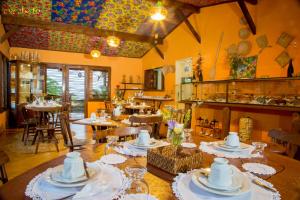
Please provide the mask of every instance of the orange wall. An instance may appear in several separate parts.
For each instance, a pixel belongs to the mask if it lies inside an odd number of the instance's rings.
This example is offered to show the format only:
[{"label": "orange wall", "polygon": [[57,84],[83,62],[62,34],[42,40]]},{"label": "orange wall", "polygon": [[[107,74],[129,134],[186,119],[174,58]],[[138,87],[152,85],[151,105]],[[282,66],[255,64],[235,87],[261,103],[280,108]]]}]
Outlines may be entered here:
[{"label": "orange wall", "polygon": [[[9,47],[10,49],[9,44],[7,40],[1,44],[0,42],[0,52],[2,53],[7,57],[9,57]],[[5,31],[3,26],[0,22],[0,37],[2,37],[5,33]]]},{"label": "orange wall", "polygon": [[5,131],[7,122],[7,117],[6,119],[7,114],[6,111],[1,113],[0,114],[0,135]]},{"label": "orange wall", "polygon": [[[210,77],[210,71],[216,56],[216,51],[219,41],[221,33],[224,32],[224,36],[219,56],[216,67],[216,80],[223,79],[228,79],[230,68],[226,58],[226,48],[241,41],[238,34],[241,27],[246,27],[240,24],[240,19],[243,15],[237,3],[230,3],[201,9],[201,13],[192,15],[189,19],[202,38],[202,43],[198,44],[186,25],[183,23],[176,29],[164,40],[164,44],[159,46],[165,57],[163,61],[153,49],[144,56],[142,61],[144,69],[152,68],[165,65],[175,65],[176,60],[193,57],[193,62],[195,62],[200,52],[204,60],[202,65],[204,80],[212,80]],[[296,0],[287,0],[283,2],[280,0],[260,0],[257,6],[247,5],[254,20],[257,28],[257,34],[248,37],[252,45],[252,49],[248,56],[257,55],[259,50],[255,40],[259,36],[265,34],[267,35],[269,43],[272,47],[265,49],[259,56],[257,67],[256,77],[266,76],[273,77],[282,77],[286,76],[287,67],[281,68],[274,60],[284,49],[275,43],[282,32],[286,32],[294,36],[295,38],[287,50],[293,59],[295,73],[300,73],[300,3]],[[285,129],[288,127],[281,122],[289,122],[291,117],[267,114],[232,112],[232,119],[231,130],[237,130],[238,120],[241,116],[250,115],[255,119],[255,129],[254,133],[259,139],[264,137],[269,129],[279,127]],[[175,74],[168,74],[166,78],[166,94],[174,93]],[[207,114],[206,110],[203,114],[212,117],[216,111],[210,110]],[[154,93],[147,93],[151,95]]]},{"label": "orange wall", "polygon": [[[9,50],[11,54],[16,54],[20,55],[21,51],[37,51],[40,56],[40,61],[47,63],[58,63],[78,65],[102,66],[111,66],[111,76],[112,74],[111,81],[112,97],[114,96],[114,92],[117,85],[121,82],[123,73],[127,76],[127,80],[130,73],[133,77],[135,81],[137,76],[142,74],[142,64],[141,59],[132,58],[114,57],[101,56],[100,58],[96,59],[92,59],[89,55],[85,54],[77,53],[64,52],[52,51],[41,50],[18,48],[13,47]],[[103,104],[100,102],[88,102],[88,116]]]}]

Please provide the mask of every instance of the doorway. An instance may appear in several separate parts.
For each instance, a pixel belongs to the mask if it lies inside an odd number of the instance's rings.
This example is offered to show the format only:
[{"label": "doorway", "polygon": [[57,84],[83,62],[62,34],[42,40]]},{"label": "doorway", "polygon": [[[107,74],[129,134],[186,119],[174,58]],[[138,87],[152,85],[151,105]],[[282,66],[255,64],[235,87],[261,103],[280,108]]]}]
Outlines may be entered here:
[{"label": "doorway", "polygon": [[71,106],[70,117],[71,120],[81,119],[85,118],[86,104],[86,81],[85,77],[86,75],[86,71],[84,67],[76,66],[58,65],[48,64],[46,71],[46,90],[47,94],[53,98],[59,100],[57,101],[63,102],[70,103]]}]

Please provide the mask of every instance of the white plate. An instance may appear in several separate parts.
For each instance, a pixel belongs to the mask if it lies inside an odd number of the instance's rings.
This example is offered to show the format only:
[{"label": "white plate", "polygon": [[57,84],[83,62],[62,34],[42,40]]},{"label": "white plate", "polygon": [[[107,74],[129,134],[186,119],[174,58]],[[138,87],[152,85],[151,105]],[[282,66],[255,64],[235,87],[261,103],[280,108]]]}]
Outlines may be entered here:
[{"label": "white plate", "polygon": [[[62,176],[63,169],[63,165],[59,165],[59,166],[54,167],[51,172],[51,179],[56,182],[65,183],[67,184],[80,182],[88,180],[88,179],[85,175],[71,180],[72,179],[67,179]],[[90,177],[94,176],[96,173],[96,171],[95,170],[91,168],[87,168],[88,174],[89,172]]]},{"label": "white plate", "polygon": [[240,172],[240,176],[242,184],[241,188],[237,190],[231,191],[226,191],[218,190],[211,188],[207,187],[201,183],[200,182],[198,179],[199,178],[199,174],[198,176],[196,172],[195,174],[192,175],[192,181],[199,189],[204,190],[208,192],[220,195],[227,196],[237,196],[242,195],[249,192],[251,188],[249,178],[244,175],[241,173]]},{"label": "white plate", "polygon": [[215,147],[219,148],[219,149],[232,152],[236,152],[246,150],[250,148],[250,145],[249,145],[242,143],[241,142],[240,147],[233,147],[225,145],[223,141],[222,142],[218,142],[214,143]]},{"label": "white plate", "polygon": [[132,140],[127,142],[132,146],[136,148],[145,149],[151,148],[155,147],[159,145],[159,141],[153,140],[151,141],[149,145],[141,145],[136,143],[136,140]]},{"label": "white plate", "polygon": [[102,156],[100,160],[100,162],[102,162],[106,164],[111,164],[109,165],[124,163],[127,159],[127,158],[121,155],[115,154],[107,154],[109,155]]},{"label": "white plate", "polygon": [[69,188],[76,187],[81,187],[87,184],[88,180],[80,182],[70,183],[65,183],[57,182],[53,180],[52,181],[51,175],[51,171],[50,173],[46,173],[44,176],[44,180],[50,184],[54,186],[61,187]]},{"label": "white plate", "polygon": [[151,195],[143,194],[127,194],[123,196],[122,195],[121,200],[158,200],[157,198]]},{"label": "white plate", "polygon": [[241,177],[240,173],[236,173],[236,171],[233,177],[232,184],[232,185],[228,187],[222,187],[214,185],[209,182],[207,177],[200,174],[198,178],[199,182],[206,186],[207,187],[218,190],[222,190],[227,192],[231,191],[229,192],[235,191],[241,188],[242,184],[242,181],[240,177]]}]

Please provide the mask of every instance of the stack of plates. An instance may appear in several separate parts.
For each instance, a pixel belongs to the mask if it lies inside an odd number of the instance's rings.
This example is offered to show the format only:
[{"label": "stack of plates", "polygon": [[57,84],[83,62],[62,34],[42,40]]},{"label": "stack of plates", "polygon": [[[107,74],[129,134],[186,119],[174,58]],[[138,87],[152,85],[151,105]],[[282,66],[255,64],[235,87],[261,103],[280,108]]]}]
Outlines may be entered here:
[{"label": "stack of plates", "polygon": [[[59,166],[54,167],[51,172],[52,173],[47,173],[45,176],[45,180],[52,185],[59,187],[80,187],[86,185],[86,184],[88,181],[89,180],[86,175],[79,177],[75,179],[67,179],[62,176],[63,169],[63,165],[59,165]],[[92,168],[87,168],[90,178],[93,177],[96,173],[96,171]]]},{"label": "stack of plates", "polygon": [[192,182],[199,188],[208,192],[220,195],[227,196],[235,196],[242,195],[250,191],[251,187],[250,186],[250,182],[248,178],[240,172],[235,172],[233,176],[232,183],[232,185],[228,187],[220,187],[213,184],[209,183],[207,176],[202,175],[201,172],[197,171],[192,176]]},{"label": "stack of plates", "polygon": [[159,146],[160,142],[156,140],[152,140],[152,138],[150,142],[148,145],[145,145],[137,143],[137,140],[134,140],[128,141],[129,144],[134,147],[140,149],[144,149],[153,148]]},{"label": "stack of plates", "polygon": [[243,144],[245,143],[240,143],[240,146],[233,146],[225,145],[227,144],[223,141],[219,142],[216,142],[215,145],[217,148],[222,150],[227,151],[233,152],[246,150],[250,148],[251,146],[252,145]]}]

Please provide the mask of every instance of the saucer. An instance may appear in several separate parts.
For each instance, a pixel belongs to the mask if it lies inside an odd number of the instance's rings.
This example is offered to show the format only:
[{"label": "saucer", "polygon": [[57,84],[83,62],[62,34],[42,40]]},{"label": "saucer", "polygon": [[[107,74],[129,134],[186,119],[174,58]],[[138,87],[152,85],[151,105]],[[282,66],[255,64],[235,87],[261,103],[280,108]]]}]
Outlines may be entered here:
[{"label": "saucer", "polygon": [[129,144],[136,148],[146,149],[147,148],[152,148],[158,145],[159,142],[155,140],[150,140],[150,141],[149,145],[145,145],[137,144],[137,140],[132,140],[127,142],[129,143]]},{"label": "saucer", "polygon": [[217,142],[213,144],[218,148],[222,150],[234,152],[241,151],[248,149],[250,145],[244,144],[245,143],[240,143],[240,146],[235,147],[226,145],[223,141],[221,142]]},{"label": "saucer", "polygon": [[235,191],[242,187],[242,180],[240,178],[240,174],[239,174],[235,172],[232,180],[232,184],[230,186],[226,187],[218,186],[213,184],[209,182],[207,177],[202,175],[202,176],[200,175],[197,180],[205,186],[209,188],[210,188],[223,191]]},{"label": "saucer", "polygon": [[199,179],[200,175],[195,172],[192,176],[192,181],[195,185],[197,187],[202,190],[204,190],[210,193],[216,194],[224,196],[237,196],[242,195],[246,193],[250,192],[251,188],[250,182],[248,177],[243,174],[239,172],[238,172],[239,174],[237,175],[241,182],[241,187],[236,190],[227,191],[208,187],[200,182]]},{"label": "saucer", "polygon": [[104,162],[103,163],[112,165],[115,164],[119,164],[124,163],[127,159],[127,158],[121,155],[115,154],[107,154],[109,155],[105,155],[101,157],[100,162]]},{"label": "saucer", "polygon": [[[83,181],[87,181],[88,179],[85,175],[83,176],[78,177],[74,179],[68,179],[62,176],[63,169],[63,165],[58,165],[60,166],[53,167],[51,172],[50,175],[51,180],[55,181],[56,182],[67,184],[83,182]],[[92,168],[87,168],[88,174],[89,172],[90,177],[94,176],[96,173],[96,171]]]}]

